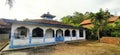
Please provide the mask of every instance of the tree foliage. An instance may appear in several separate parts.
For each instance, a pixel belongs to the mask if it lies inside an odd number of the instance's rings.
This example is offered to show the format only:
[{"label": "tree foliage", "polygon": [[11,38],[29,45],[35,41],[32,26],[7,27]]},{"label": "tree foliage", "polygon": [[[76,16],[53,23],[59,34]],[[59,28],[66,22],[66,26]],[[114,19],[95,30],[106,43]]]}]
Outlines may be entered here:
[{"label": "tree foliage", "polygon": [[107,25],[108,19],[109,17],[110,19],[111,14],[110,16],[110,12],[107,11],[109,10],[104,11],[101,9],[100,8],[99,12],[95,13],[96,14],[91,17],[92,19],[92,23],[94,24],[94,28],[97,28],[96,33],[97,38],[98,36],[98,41],[100,38],[100,30],[101,32],[103,28]]},{"label": "tree foliage", "polygon": [[62,20],[63,23],[73,25],[71,26],[79,27],[79,25],[83,20],[88,19],[91,14],[90,12],[86,12],[85,14],[78,12],[74,12],[73,15],[70,16],[70,15],[63,17]]},{"label": "tree foliage", "polygon": [[100,31],[105,30],[105,26],[107,26],[108,20],[108,18],[112,17],[111,16],[110,12],[107,10],[103,11],[105,10],[100,9],[97,13],[90,12],[86,12],[85,14],[77,12],[73,13],[73,15],[71,16],[66,16],[62,18],[62,22],[67,23],[65,24],[70,24],[76,27],[79,27],[79,25],[83,20],[90,19],[92,20],[92,24],[94,24],[94,26],[95,27],[91,28],[91,31],[92,35],[91,33],[92,37],[94,34],[97,38],[98,37],[99,40],[100,36]]},{"label": "tree foliage", "polygon": [[120,37],[120,21],[116,21],[118,22],[115,22],[115,26],[111,29],[114,31],[111,32],[112,36],[119,37]]}]

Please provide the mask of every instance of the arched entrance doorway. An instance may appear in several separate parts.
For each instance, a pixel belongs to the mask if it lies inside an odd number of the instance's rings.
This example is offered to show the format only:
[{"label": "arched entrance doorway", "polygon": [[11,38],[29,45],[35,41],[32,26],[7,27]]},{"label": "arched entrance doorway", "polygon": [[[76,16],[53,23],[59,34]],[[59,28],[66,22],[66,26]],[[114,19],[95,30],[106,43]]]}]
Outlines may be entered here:
[{"label": "arched entrance doorway", "polygon": [[63,37],[63,31],[60,29],[59,28],[56,32],[56,37]]},{"label": "arched entrance doorway", "polygon": [[70,37],[70,31],[69,30],[65,30],[65,35],[66,37]]},{"label": "arched entrance doorway", "polygon": [[52,29],[48,29],[47,28],[46,33],[45,37],[47,38],[51,38],[54,37],[54,30]]},{"label": "arched entrance doorway", "polygon": [[43,37],[43,30],[40,28],[36,28],[34,29],[33,29],[32,33],[33,37]]},{"label": "arched entrance doorway", "polygon": [[15,32],[15,38],[20,39],[20,38],[24,38],[28,37],[29,33],[29,29],[23,26],[22,27],[18,27]]},{"label": "arched entrance doorway", "polygon": [[72,36],[75,37],[76,37],[76,31],[74,30],[72,30]]},{"label": "arched entrance doorway", "polygon": [[63,32],[61,29],[58,29],[56,32],[56,40],[55,38],[56,42],[59,42],[64,41]]}]

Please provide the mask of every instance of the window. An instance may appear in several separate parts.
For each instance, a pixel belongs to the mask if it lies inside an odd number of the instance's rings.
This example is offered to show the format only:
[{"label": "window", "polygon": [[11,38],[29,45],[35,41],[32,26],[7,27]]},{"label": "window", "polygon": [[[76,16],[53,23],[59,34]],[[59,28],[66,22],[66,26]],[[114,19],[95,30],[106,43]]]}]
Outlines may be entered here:
[{"label": "window", "polygon": [[47,29],[46,32],[46,36],[44,37],[50,38],[54,37],[54,30],[52,29]]},{"label": "window", "polygon": [[63,37],[63,31],[60,29],[59,28],[56,32],[56,37]]},{"label": "window", "polygon": [[76,31],[74,30],[72,30],[72,36],[75,37],[76,35]]},{"label": "window", "polygon": [[32,33],[33,37],[43,37],[43,30],[40,28],[36,28],[34,29],[33,29]]},{"label": "window", "polygon": [[65,36],[70,36],[70,31],[68,30],[65,31]]},{"label": "window", "polygon": [[16,29],[17,33],[15,33],[15,38],[23,38],[27,37],[27,35],[29,31],[26,27],[20,27]]}]

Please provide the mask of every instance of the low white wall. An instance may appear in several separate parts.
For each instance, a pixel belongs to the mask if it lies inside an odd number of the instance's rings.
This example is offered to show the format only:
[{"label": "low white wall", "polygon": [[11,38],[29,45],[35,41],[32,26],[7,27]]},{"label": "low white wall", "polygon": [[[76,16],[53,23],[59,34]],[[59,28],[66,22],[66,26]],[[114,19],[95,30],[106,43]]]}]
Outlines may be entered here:
[{"label": "low white wall", "polygon": [[[45,42],[43,42],[44,40],[44,38],[39,38],[33,37],[35,38],[32,38],[31,44],[37,44],[48,43],[55,42],[55,38],[45,38]],[[13,45],[28,45],[29,43],[29,39],[14,39]],[[79,37],[80,38],[74,37],[64,37],[65,39],[65,41],[78,40],[84,40],[84,38],[82,36],[81,38]]]},{"label": "low white wall", "polygon": [[28,45],[29,43],[29,39],[14,39],[13,42],[14,40],[13,45]]},{"label": "low white wall", "polygon": [[77,37],[72,37],[72,40],[77,40]]},{"label": "low white wall", "polygon": [[45,43],[54,42],[55,42],[55,38],[45,38]]},{"label": "low white wall", "polygon": [[84,37],[80,37],[77,39],[81,40],[79,39],[84,39],[85,41],[85,38]]},{"label": "low white wall", "polygon": [[32,44],[39,44],[43,43],[43,38],[35,37],[33,38],[32,39]]},{"label": "low white wall", "polygon": [[65,37],[65,41],[71,41],[71,37]]}]

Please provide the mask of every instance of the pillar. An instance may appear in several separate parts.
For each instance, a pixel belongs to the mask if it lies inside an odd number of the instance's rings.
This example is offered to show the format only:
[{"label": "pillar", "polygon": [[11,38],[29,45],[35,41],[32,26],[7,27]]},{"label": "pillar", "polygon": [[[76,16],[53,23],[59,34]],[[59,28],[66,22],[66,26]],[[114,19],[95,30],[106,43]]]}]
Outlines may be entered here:
[{"label": "pillar", "polygon": [[67,41],[65,39],[65,29],[60,29],[63,30],[63,34],[64,40],[63,42]]},{"label": "pillar", "polygon": [[63,28],[63,37],[65,37],[65,30]]},{"label": "pillar", "polygon": [[56,34],[57,29],[53,29],[54,31],[54,37],[56,37],[56,36],[57,32]]},{"label": "pillar", "polygon": [[80,37],[79,30],[78,28],[76,31],[76,38],[78,39]]},{"label": "pillar", "polygon": [[53,29],[54,31],[54,42],[56,42],[56,30],[58,29]]},{"label": "pillar", "polygon": [[29,44],[32,44],[32,30],[34,29],[30,29],[29,34]]},{"label": "pillar", "polygon": [[70,38],[72,41],[72,30],[70,30]]},{"label": "pillar", "polygon": [[46,33],[46,29],[43,29],[43,43],[45,43],[45,39]]},{"label": "pillar", "polygon": [[11,35],[10,40],[10,44],[9,48],[13,48],[14,44],[13,45],[14,42],[15,30],[17,28],[13,27],[13,24],[11,27]]},{"label": "pillar", "polygon": [[86,36],[86,32],[84,28],[83,33],[83,37],[85,40]]},{"label": "pillar", "polygon": [[10,44],[10,48],[13,48],[14,37],[14,33],[11,32]]}]

